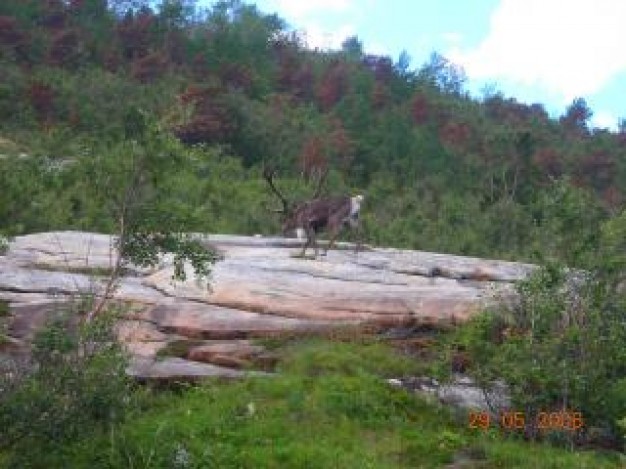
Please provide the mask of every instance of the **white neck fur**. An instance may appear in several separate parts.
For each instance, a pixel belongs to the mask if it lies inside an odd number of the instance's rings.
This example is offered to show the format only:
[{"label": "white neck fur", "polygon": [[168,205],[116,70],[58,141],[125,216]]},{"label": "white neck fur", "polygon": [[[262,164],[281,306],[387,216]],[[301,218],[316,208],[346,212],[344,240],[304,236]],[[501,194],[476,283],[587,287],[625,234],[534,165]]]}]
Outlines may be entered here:
[{"label": "white neck fur", "polygon": [[352,217],[357,214],[359,213],[364,197],[363,195],[358,195],[351,197],[351,203],[350,216]]}]

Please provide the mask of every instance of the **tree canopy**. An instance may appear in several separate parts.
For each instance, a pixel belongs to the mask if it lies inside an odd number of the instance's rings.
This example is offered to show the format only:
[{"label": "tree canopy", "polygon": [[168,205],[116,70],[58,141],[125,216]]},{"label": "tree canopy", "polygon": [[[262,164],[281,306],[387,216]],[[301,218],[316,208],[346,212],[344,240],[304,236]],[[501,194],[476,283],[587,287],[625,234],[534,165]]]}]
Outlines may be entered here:
[{"label": "tree canopy", "polygon": [[[560,119],[551,118],[540,104],[523,104],[492,89],[480,99],[468,95],[464,71],[436,52],[424,65],[412,69],[410,57],[404,52],[398,59],[366,53],[358,37],[347,38],[339,51],[309,50],[283,19],[238,0],[223,0],[204,10],[194,0],[131,1],[74,0],[4,1],[0,6],[0,171],[0,229],[7,235],[51,228],[112,229],[108,195],[94,195],[85,180],[99,163],[111,158],[120,169],[132,153],[124,148],[133,140],[132,112],[139,110],[180,145],[181,162],[160,176],[171,191],[162,201],[167,210],[191,214],[189,227],[200,231],[273,232],[278,225],[264,209],[271,197],[259,178],[261,165],[268,162],[279,169],[285,186],[297,196],[306,196],[305,177],[312,168],[330,167],[329,192],[360,190],[368,195],[363,219],[370,242],[413,248],[529,260],[566,254],[558,240],[571,238],[571,226],[600,225],[623,211],[626,188],[626,133],[590,128],[591,111],[582,97],[574,100]],[[561,206],[562,190],[574,194]],[[574,225],[561,223],[566,216]]]}]

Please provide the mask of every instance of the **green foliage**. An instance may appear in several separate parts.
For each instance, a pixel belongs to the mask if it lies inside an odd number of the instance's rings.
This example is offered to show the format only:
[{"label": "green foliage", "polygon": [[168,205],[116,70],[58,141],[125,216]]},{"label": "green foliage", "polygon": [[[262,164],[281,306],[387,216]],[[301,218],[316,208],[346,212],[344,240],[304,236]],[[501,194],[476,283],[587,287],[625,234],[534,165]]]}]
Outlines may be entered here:
[{"label": "green foliage", "polygon": [[486,313],[472,321],[468,327],[459,332],[454,343],[469,353],[473,374],[483,383],[487,384],[498,378],[504,379],[510,386],[514,407],[521,410],[534,419],[539,412],[549,412],[565,409],[582,413],[589,439],[594,428],[601,429],[615,440],[617,420],[626,413],[626,394],[623,389],[626,372],[623,344],[626,339],[624,297],[623,292],[608,288],[609,279],[605,276],[569,271],[556,265],[547,265],[517,285],[519,298],[508,307]]},{"label": "green foliage", "polygon": [[0,300],[0,346],[5,343],[8,339],[7,333],[8,325],[8,320],[10,313],[9,302],[2,300]]},{"label": "green foliage", "polygon": [[285,351],[287,359],[280,374],[269,378],[252,378],[239,382],[223,383],[213,382],[178,393],[162,394],[154,399],[151,409],[108,433],[66,445],[50,454],[48,467],[269,467],[390,467],[443,467],[462,456],[470,462],[492,467],[618,467],[619,463],[588,453],[572,453],[539,445],[531,445],[518,441],[508,441],[494,433],[477,433],[468,430],[466,423],[456,423],[445,409],[436,407],[416,396],[388,385],[379,373],[383,368],[376,360],[388,365],[400,360],[394,371],[410,372],[410,361],[397,356],[390,350],[378,344],[342,344],[319,341],[289,344]]},{"label": "green foliage", "polygon": [[571,266],[589,265],[589,256],[594,256],[594,247],[598,245],[599,226],[605,218],[599,205],[589,193],[572,187],[567,180],[562,180],[553,184],[547,191],[540,194],[534,207],[534,214],[537,233],[535,249],[549,259],[558,259]]},{"label": "green foliage", "polygon": [[602,225],[600,231],[600,247],[593,259],[592,265],[601,266],[608,276],[609,280],[613,279],[613,287],[619,288],[620,282],[624,282],[626,275],[626,209],[622,213],[609,220]]},{"label": "green foliage", "polygon": [[[275,234],[279,222],[268,219],[268,194],[259,177],[263,161],[278,167],[287,188],[296,198],[308,196],[298,175],[313,160],[334,170],[326,191],[366,193],[364,213],[368,241],[388,245],[530,261],[554,259],[579,267],[591,260],[589,246],[597,241],[599,225],[623,209],[626,175],[620,135],[587,129],[588,108],[579,123],[575,105],[561,121],[552,120],[539,106],[526,106],[495,92],[478,102],[463,94],[464,76],[436,52],[423,67],[411,72],[405,55],[398,60],[363,54],[355,37],[338,53],[305,50],[299,35],[289,33],[283,20],[242,2],[218,2],[203,14],[193,1],[108,3],[108,12],[102,2],[28,2],[3,3],[0,90],[0,229],[8,235],[62,228],[115,232],[118,228],[122,207],[146,222],[136,232],[147,233],[164,216],[173,233],[185,230]],[[183,147],[172,134],[187,142],[203,141],[203,147]],[[123,202],[129,195],[140,198],[131,207]]]},{"label": "green foliage", "polygon": [[33,344],[32,362],[27,369],[17,368],[10,373],[4,373],[0,382],[0,422],[3,429],[0,438],[0,448],[7,450],[13,466],[27,467],[44,465],[51,451],[56,451],[58,447],[112,425],[123,420],[132,403],[132,390],[125,374],[126,356],[114,337],[113,328],[115,317],[112,313],[103,314],[89,324],[76,324],[74,312],[59,312],[58,316],[36,335]]},{"label": "green foliage", "polygon": [[338,374],[344,376],[359,376],[365,374],[372,374],[389,377],[410,374],[416,370],[417,364],[411,359],[407,357],[401,357],[390,354],[388,347],[379,343],[371,343],[364,345],[352,343],[337,343],[330,346],[322,341],[311,341],[304,344],[300,343],[293,346],[293,354],[289,348],[284,350],[285,357],[278,369],[287,373],[314,376]]},{"label": "green foliage", "polygon": [[156,265],[161,255],[168,253],[175,253],[173,261],[174,269],[174,278],[182,281],[186,280],[185,261],[190,262],[196,276],[208,278],[210,271],[209,266],[219,260],[220,256],[206,248],[196,240],[192,239],[187,234],[158,234],[142,232],[133,232],[126,239],[122,251],[128,260],[137,265],[143,267]]},{"label": "green foliage", "polygon": [[[365,193],[362,221],[368,242],[391,246],[566,265],[589,270],[590,277],[571,288],[560,270],[550,267],[520,286],[522,303],[498,316],[480,318],[458,338],[484,366],[475,371],[485,379],[504,376],[513,384],[516,398],[525,406],[579,406],[594,424],[615,428],[615,419],[623,418],[623,331],[626,218],[624,211],[626,171],[622,134],[589,129],[590,108],[577,98],[561,120],[554,120],[538,105],[528,106],[495,92],[478,101],[463,93],[464,75],[438,53],[423,67],[411,71],[405,54],[395,64],[387,57],[366,56],[357,38],[345,42],[342,52],[309,51],[281,19],[237,0],[217,2],[203,14],[194,1],[43,2],[32,0],[0,2],[0,231],[4,236],[59,229],[78,229],[120,234],[124,258],[145,266],[173,250],[176,276],[184,277],[186,260],[203,276],[218,257],[186,232],[277,234],[279,223],[268,210],[275,201],[260,177],[263,162],[280,168],[280,186],[295,199],[305,199],[311,192],[300,176],[310,160],[330,167],[327,193]],[[380,367],[363,367],[355,350],[312,348],[282,364],[297,385],[293,402],[306,404],[305,388],[314,374],[325,382],[313,401],[321,410],[310,434],[268,457],[265,447],[236,456],[266,428],[216,426],[216,449],[176,425],[163,449],[156,445],[169,430],[145,430],[124,434],[126,449],[109,451],[110,461],[123,466],[129,457],[143,465],[226,459],[256,466],[259,461],[274,461],[274,465],[349,465],[443,465],[451,460],[452,450],[467,444],[465,436],[452,428],[436,433],[386,430],[374,448],[355,447],[355,437],[373,439],[361,426],[370,413],[376,423],[400,417],[380,402],[397,400],[372,383],[371,375],[411,369],[373,347],[359,350]],[[542,466],[542,448],[524,455],[517,445],[483,447],[482,451],[496,466]],[[297,433],[277,410],[266,438]],[[324,433],[336,453],[306,446]],[[203,145],[183,145],[181,128],[192,129]],[[204,419],[240,417],[223,406]],[[237,390],[244,400],[270,389],[250,390],[247,383]],[[46,347],[75,347],[75,343],[51,338]],[[359,399],[348,400],[344,392],[355,393]],[[7,246],[0,236],[0,253]],[[503,329],[514,333],[502,339]],[[152,425],[159,416],[145,418]]]}]

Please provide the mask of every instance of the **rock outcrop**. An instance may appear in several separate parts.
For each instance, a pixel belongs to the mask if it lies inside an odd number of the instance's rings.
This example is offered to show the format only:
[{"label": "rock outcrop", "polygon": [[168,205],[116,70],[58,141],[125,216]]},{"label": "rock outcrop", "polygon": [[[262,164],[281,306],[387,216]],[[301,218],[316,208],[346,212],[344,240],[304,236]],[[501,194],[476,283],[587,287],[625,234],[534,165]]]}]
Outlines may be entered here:
[{"label": "rock outcrop", "polygon": [[[209,284],[196,280],[190,270],[186,282],[172,282],[173,265],[166,259],[152,270],[128,266],[115,293],[115,299],[132,306],[118,326],[118,335],[134,357],[128,373],[141,379],[172,379],[209,376],[237,377],[250,372],[246,369],[258,357],[271,362],[271,357],[260,347],[250,343],[249,339],[298,334],[315,334],[339,326],[374,325],[378,327],[396,327],[406,324],[446,325],[465,320],[500,296],[510,294],[513,282],[524,277],[535,267],[525,264],[394,249],[370,249],[355,254],[348,245],[339,243],[338,249],[314,260],[293,257],[299,247],[298,241],[291,239],[215,235],[199,237],[204,242],[222,252],[224,258],[214,266]],[[27,344],[33,333],[74,294],[101,292],[116,255],[111,236],[78,232],[52,232],[18,237],[10,243],[9,251],[0,257],[0,298],[9,304],[6,344]]]},{"label": "rock outcrop", "polygon": [[488,412],[494,418],[499,418],[501,411],[511,407],[511,401],[509,389],[503,381],[494,382],[489,388],[480,385],[468,376],[455,375],[448,384],[441,384],[435,379],[428,377],[409,377],[397,379],[389,379],[388,383],[395,387],[401,387],[413,392],[429,397],[434,397],[442,404],[461,409]]}]

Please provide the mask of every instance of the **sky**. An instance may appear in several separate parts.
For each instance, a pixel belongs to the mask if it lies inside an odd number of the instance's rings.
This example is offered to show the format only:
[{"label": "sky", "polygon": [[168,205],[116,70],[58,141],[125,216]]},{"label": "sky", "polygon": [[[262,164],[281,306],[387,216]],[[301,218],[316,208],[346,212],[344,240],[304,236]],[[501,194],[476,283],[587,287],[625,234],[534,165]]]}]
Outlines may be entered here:
[{"label": "sky", "polygon": [[434,51],[463,68],[468,79],[466,90],[479,99],[488,88],[528,104],[541,103],[553,117],[561,116],[575,98],[584,98],[593,113],[591,126],[616,130],[619,121],[626,116],[626,0],[256,0],[247,0],[265,13],[277,13],[291,28],[305,33],[310,48],[338,49],[346,37],[357,36],[368,53],[387,55],[396,61],[403,49],[412,57],[410,68],[418,69],[427,62]]}]

